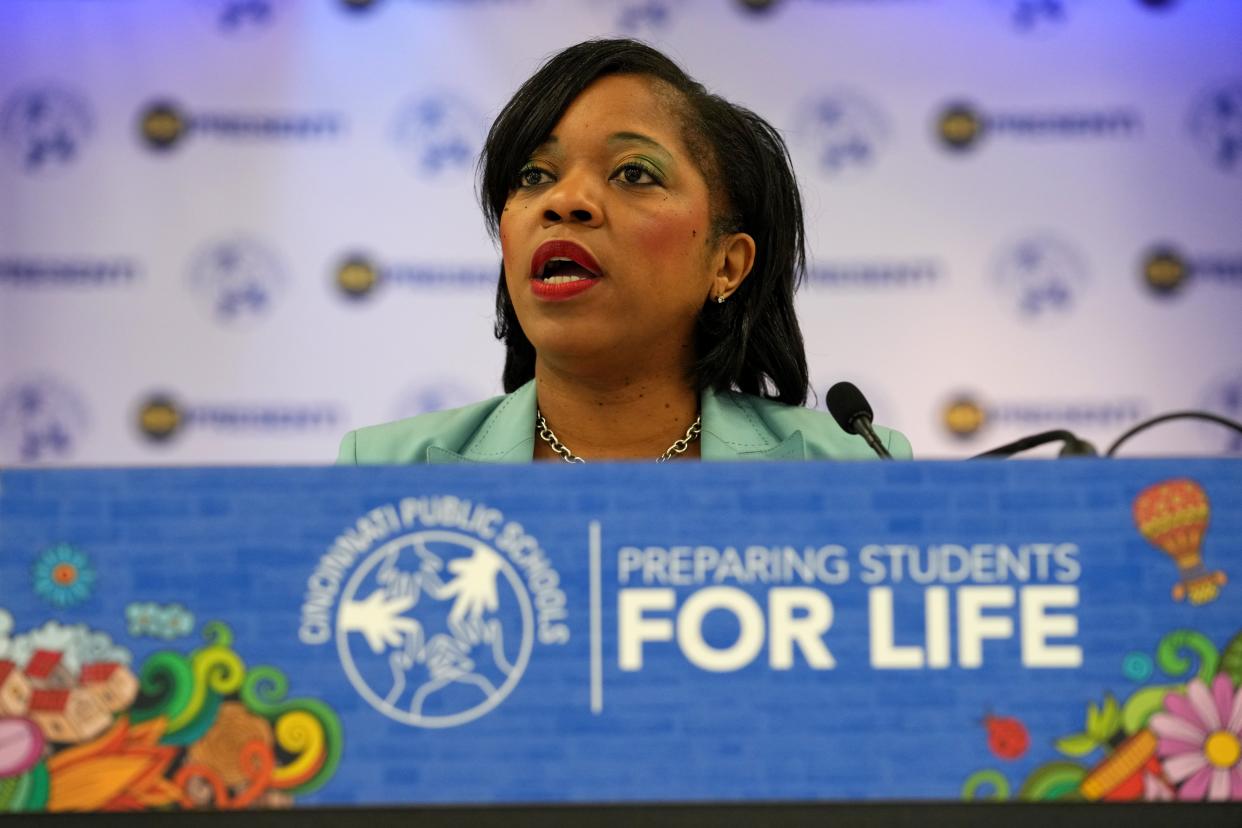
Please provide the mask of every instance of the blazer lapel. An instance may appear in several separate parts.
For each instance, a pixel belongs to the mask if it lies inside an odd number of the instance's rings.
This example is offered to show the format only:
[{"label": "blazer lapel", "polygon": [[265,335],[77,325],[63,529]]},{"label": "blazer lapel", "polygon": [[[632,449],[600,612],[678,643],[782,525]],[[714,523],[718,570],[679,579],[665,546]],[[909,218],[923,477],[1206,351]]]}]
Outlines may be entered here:
[{"label": "blazer lapel", "polygon": [[803,460],[806,456],[804,439],[799,429],[783,436],[775,431],[751,404],[745,395],[730,393],[718,394],[709,388],[704,390],[701,397],[702,424],[701,449],[702,459],[706,461],[749,460]]},{"label": "blazer lapel", "polygon": [[535,385],[533,379],[513,392],[501,398],[496,407],[470,435],[457,447],[433,444],[426,449],[426,461],[430,464],[489,463],[524,463],[533,461],[536,403]]}]

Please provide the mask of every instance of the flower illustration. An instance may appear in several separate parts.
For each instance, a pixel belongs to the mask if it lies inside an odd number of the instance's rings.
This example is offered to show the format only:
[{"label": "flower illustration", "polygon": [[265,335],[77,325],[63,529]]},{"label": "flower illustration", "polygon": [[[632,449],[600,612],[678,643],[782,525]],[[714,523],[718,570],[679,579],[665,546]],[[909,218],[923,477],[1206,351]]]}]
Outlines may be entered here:
[{"label": "flower illustration", "polygon": [[1177,795],[1180,800],[1242,800],[1242,688],[1235,693],[1230,676],[1222,672],[1217,675],[1210,688],[1200,679],[1191,680],[1184,693],[1169,693],[1165,699],[1165,711],[1152,716],[1150,727],[1159,738],[1157,753],[1164,758],[1165,773],[1171,782],[1180,784]]},{"label": "flower illustration", "polygon": [[62,543],[45,550],[35,563],[33,571],[34,587],[36,593],[57,607],[63,608],[75,605],[87,599],[90,595],[95,578],[95,574],[88,558],[68,544]]}]

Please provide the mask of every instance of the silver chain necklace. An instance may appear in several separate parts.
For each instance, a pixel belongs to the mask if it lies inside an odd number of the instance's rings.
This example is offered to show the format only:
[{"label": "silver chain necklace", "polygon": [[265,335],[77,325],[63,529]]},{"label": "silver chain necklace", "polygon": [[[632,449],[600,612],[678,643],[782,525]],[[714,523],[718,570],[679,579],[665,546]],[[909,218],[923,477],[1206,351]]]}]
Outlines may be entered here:
[{"label": "silver chain necklace", "polygon": [[[568,463],[586,463],[584,459],[576,455],[560,441],[548,426],[546,421],[541,412],[537,410],[536,425],[538,436],[551,447],[553,451]],[[699,436],[701,432],[701,415],[690,426],[683,437],[674,442],[655,462],[662,463],[676,456],[684,453]]]}]

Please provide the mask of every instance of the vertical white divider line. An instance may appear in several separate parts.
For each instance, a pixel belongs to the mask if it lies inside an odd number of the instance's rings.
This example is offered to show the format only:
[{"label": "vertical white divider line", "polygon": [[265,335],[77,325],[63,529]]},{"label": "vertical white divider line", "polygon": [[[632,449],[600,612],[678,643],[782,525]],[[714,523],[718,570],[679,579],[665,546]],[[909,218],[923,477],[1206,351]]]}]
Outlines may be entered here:
[{"label": "vertical white divider line", "polygon": [[590,707],[593,714],[602,713],[603,702],[602,669],[601,555],[601,527],[599,521],[590,521],[589,526],[590,596]]}]

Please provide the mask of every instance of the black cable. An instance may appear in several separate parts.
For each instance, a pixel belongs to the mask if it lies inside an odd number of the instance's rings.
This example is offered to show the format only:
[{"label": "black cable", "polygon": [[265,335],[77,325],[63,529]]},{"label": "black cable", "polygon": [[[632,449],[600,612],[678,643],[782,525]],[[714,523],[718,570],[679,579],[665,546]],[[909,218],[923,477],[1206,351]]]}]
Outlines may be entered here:
[{"label": "black cable", "polygon": [[1197,411],[1178,411],[1158,416],[1142,422],[1122,434],[1105,452],[1105,457],[1112,457],[1118,448],[1129,439],[1144,430],[1159,423],[1177,419],[1201,419],[1217,423],[1242,433],[1242,424],[1211,412]]},{"label": "black cable", "polygon": [[[1068,446],[1078,447],[1084,444],[1077,436],[1066,430],[1052,430],[1022,438],[974,456],[969,459],[975,459],[991,457],[1007,457],[1019,452],[1053,442],[1062,441]],[[1077,454],[1084,454],[1088,452],[1079,450],[1070,452]],[[1094,450],[1089,453],[1094,454]]]}]

